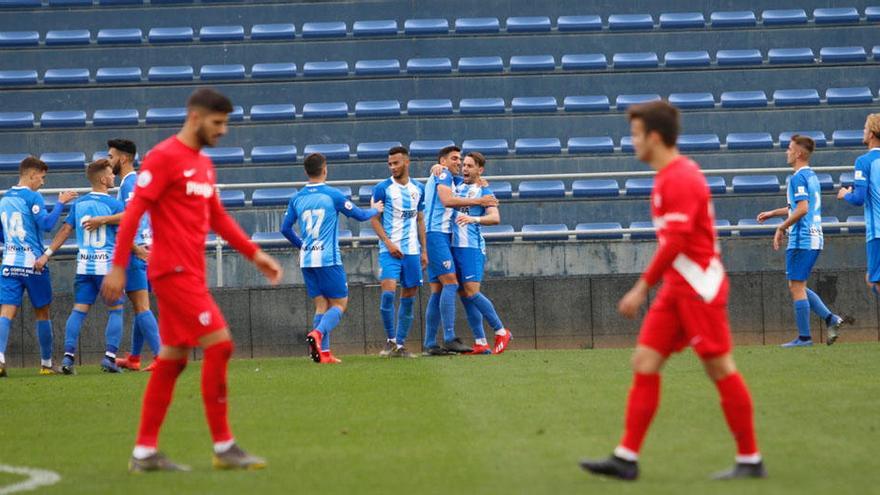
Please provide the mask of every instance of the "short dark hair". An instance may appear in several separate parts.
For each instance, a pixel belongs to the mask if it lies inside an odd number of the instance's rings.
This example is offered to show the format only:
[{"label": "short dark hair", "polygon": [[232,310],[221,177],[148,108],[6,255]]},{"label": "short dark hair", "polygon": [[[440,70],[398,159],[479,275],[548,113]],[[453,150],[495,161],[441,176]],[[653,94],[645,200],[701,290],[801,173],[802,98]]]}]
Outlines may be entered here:
[{"label": "short dark hair", "polygon": [[137,150],[136,146],[134,142],[123,138],[113,138],[115,139],[108,140],[107,143],[108,148],[114,148],[133,157],[137,154]]},{"label": "short dark hair", "polygon": [[208,87],[203,87],[195,90],[190,96],[187,101],[187,108],[201,108],[213,112],[224,113],[228,114],[233,112],[232,103],[230,99],[215,89]]},{"label": "short dark hair", "polygon": [[308,177],[312,178],[320,176],[326,164],[326,158],[320,153],[311,153],[304,158],[304,165],[305,171]]},{"label": "short dark hair", "polygon": [[44,172],[48,172],[48,165],[37,157],[30,155],[32,156],[28,156],[21,161],[19,168],[19,173],[23,176],[27,171],[34,170]]},{"label": "short dark hair", "polygon": [[466,155],[473,159],[475,163],[478,167],[485,167],[486,160],[483,154],[479,152],[471,152]]},{"label": "short dark hair", "polygon": [[409,156],[409,152],[407,148],[403,146],[395,146],[389,149],[388,155],[391,156],[397,154],[402,154],[408,156]]},{"label": "short dark hair", "polygon": [[111,168],[112,170],[112,166],[109,160],[105,159],[100,159],[90,163],[87,167],[86,172],[87,177],[90,183],[94,184],[99,176],[104,173],[106,169]]},{"label": "short dark hair", "polygon": [[461,148],[455,145],[451,145],[443,148],[439,151],[438,156],[438,161],[443,158],[444,158],[451,153],[456,152],[461,152]]},{"label": "short dark hair", "polygon": [[791,135],[790,141],[793,142],[807,151],[808,155],[812,154],[815,148],[815,141],[810,137],[797,134]]},{"label": "short dark hair", "polygon": [[657,132],[666,146],[671,147],[676,145],[678,136],[680,132],[680,118],[678,109],[665,101],[655,101],[636,105],[629,108],[627,113],[629,121],[638,119],[643,122],[646,135],[651,132]]}]

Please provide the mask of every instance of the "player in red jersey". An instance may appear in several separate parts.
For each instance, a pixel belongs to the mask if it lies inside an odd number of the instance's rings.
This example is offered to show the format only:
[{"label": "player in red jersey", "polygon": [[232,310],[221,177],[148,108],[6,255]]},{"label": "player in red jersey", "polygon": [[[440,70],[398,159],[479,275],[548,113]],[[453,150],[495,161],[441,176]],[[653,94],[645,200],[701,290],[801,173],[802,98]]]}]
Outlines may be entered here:
[{"label": "player in red jersey", "polygon": [[633,143],[638,158],[657,171],[651,197],[651,211],[659,242],[659,247],[644,274],[619,302],[619,311],[625,318],[634,319],[647,298],[649,289],[662,279],[663,283],[643,322],[632,361],[634,379],[627,403],[624,434],[619,445],[608,459],[581,461],[581,467],[593,473],[626,480],[635,480],[638,476],[638,456],[642,443],[659,403],[661,369],[670,355],[690,345],[702,361],[707,375],[714,381],[720,395],[723,412],[737,445],[736,465],[731,469],[717,475],[714,479],[758,478],[766,476],[754,431],[752,399],[745,383],[737,370],[731,353],[732,345],[727,316],[728,280],[721,262],[714,226],[714,212],[708,185],[697,164],[686,157],[679,155],[676,143],[680,127],[678,110],[665,101],[633,106],[628,112]]},{"label": "player in red jersey", "polygon": [[156,366],[145,389],[140,426],[129,469],[134,472],[190,469],[172,462],[157,450],[158,434],[171,400],[176,380],[185,367],[192,347],[202,347],[204,356],[201,385],[207,420],[214,443],[213,466],[218,469],[258,469],[266,466],[266,461],[243,451],[234,441],[227,419],[227,366],[234,348],[227,323],[208,290],[206,281],[205,242],[209,229],[213,230],[254,263],[272,284],[278,284],[282,275],[280,264],[253,243],[222,207],[215,189],[215,170],[210,159],[199,151],[205,146],[214,146],[227,131],[228,114],[233,110],[230,100],[213,89],[201,88],[192,93],[187,103],[187,119],[179,133],[157,144],[145,158],[134,195],[125,212],[117,236],[120,243],[115,251],[112,270],[105,278],[102,289],[104,300],[118,300],[122,295],[130,252],[141,216],[148,211],[151,217],[154,238],[148,269],[148,275],[158,302],[160,334],[162,343]]}]

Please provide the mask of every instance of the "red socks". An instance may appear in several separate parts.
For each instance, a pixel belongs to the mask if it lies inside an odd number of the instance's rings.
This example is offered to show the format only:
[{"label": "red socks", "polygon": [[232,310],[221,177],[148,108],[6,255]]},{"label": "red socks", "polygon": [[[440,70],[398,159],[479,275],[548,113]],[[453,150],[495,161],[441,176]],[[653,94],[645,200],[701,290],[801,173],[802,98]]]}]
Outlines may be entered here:
[{"label": "red socks", "polygon": [[186,359],[176,360],[165,360],[158,358],[155,360],[156,366],[150,377],[144,394],[141,421],[136,442],[136,446],[156,448],[157,444],[159,431],[163,422],[170,404],[177,378],[187,365]]},{"label": "red socks", "polygon": [[632,387],[630,390],[626,409],[625,430],[620,446],[632,453],[633,457],[637,455],[643,442],[645,436],[659,404],[660,394],[660,374],[643,374],[635,373]]},{"label": "red socks", "polygon": [[225,442],[232,439],[232,434],[228,423],[227,386],[227,369],[234,347],[232,341],[224,341],[204,349],[204,361],[202,369],[202,379],[201,386],[206,415],[212,437],[214,443]]},{"label": "red socks", "polygon": [[735,372],[716,382],[716,386],[719,392],[723,411],[728,424],[737,445],[738,456],[753,456],[758,454],[758,450],[754,428],[752,400],[748,389],[740,374]]}]

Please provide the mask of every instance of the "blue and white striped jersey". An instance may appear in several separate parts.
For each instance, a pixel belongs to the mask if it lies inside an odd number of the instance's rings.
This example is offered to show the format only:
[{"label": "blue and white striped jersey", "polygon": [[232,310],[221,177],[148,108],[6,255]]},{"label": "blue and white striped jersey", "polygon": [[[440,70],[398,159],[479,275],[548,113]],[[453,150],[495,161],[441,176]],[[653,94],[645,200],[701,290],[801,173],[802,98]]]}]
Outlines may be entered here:
[{"label": "blue and white striped jersey", "polygon": [[864,205],[864,213],[866,228],[866,241],[880,239],[880,148],[873,148],[867,153],[859,157],[856,161],[854,175],[854,186],[866,186]]},{"label": "blue and white striped jersey", "polygon": [[[137,183],[137,172],[131,172],[122,179],[117,195],[118,200],[127,206],[131,199],[133,198]],[[150,226],[149,212],[145,212],[141,219],[135,238],[135,244],[140,245],[152,245],[152,232]]]},{"label": "blue and white striped jersey", "polygon": [[59,217],[61,205],[53,220],[49,219],[50,215],[46,210],[44,199],[41,194],[23,186],[16,186],[9,189],[0,200],[0,221],[2,221],[4,244],[4,252],[2,263],[3,267],[14,267],[32,270],[36,260],[44,253],[43,232],[51,230]]},{"label": "blue and white striped jersey", "polygon": [[[399,184],[390,177],[374,187],[372,196],[374,201],[381,201],[385,204],[382,216],[382,226],[391,241],[401,250],[404,255],[419,255],[421,251],[418,230],[418,213],[425,210],[424,195],[424,186],[418,182],[411,179],[406,185]],[[379,242],[379,253],[388,252],[386,244]]]},{"label": "blue and white striped jersey", "polygon": [[89,231],[82,225],[85,221],[93,217],[114,215],[123,211],[124,207],[122,203],[105,193],[91,192],[75,201],[65,221],[69,225],[75,229],[78,247],[77,266],[76,274],[85,275],[106,275],[111,267],[118,226],[105,224],[93,231]]},{"label": "blue and white striped jersey", "polygon": [[800,220],[789,227],[789,236],[788,249],[802,249],[821,250],[824,246],[823,234],[821,224],[822,219],[821,206],[821,190],[818,178],[809,166],[801,168],[788,180],[787,195],[790,213],[794,211],[800,201],[808,200],[808,212]]},{"label": "blue and white striped jersey", "polygon": [[[477,248],[485,253],[485,241],[481,233],[481,226],[478,224],[458,225],[457,223],[453,225],[453,235],[452,246],[460,248]],[[487,187],[483,187],[477,184],[470,184],[462,183],[455,187],[454,192],[456,197],[467,198],[476,198],[486,196],[494,196],[493,192]],[[483,216],[486,212],[486,208],[482,206],[459,207],[457,211],[464,214],[475,217]]]},{"label": "blue and white striped jersey", "polygon": [[453,214],[453,209],[444,207],[440,200],[437,189],[440,185],[449,187],[453,192],[456,185],[460,184],[462,180],[460,176],[453,175],[447,168],[439,175],[431,175],[428,180],[425,186],[426,231],[431,232],[451,233],[451,221]]}]

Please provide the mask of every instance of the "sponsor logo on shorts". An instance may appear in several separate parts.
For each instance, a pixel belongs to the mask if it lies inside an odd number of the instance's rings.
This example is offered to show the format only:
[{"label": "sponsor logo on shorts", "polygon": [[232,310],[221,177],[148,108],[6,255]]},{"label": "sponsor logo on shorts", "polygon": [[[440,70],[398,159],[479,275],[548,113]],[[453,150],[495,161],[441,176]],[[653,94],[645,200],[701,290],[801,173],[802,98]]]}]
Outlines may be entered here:
[{"label": "sponsor logo on shorts", "polygon": [[207,327],[211,322],[212,316],[210,311],[204,311],[198,315],[198,320],[201,325]]}]

